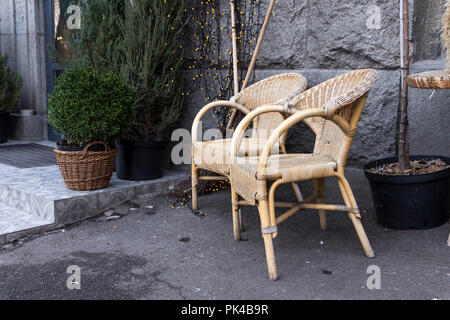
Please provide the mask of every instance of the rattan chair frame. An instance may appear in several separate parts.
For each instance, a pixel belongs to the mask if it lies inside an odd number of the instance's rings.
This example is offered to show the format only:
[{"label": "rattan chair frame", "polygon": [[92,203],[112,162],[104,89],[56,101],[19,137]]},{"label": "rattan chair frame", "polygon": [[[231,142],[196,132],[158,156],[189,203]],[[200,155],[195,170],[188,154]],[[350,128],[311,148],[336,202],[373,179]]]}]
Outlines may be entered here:
[{"label": "rattan chair frame", "polygon": [[[260,107],[254,102],[259,99],[268,100],[279,105],[286,105],[287,102],[293,99],[305,91],[307,87],[307,80],[301,74],[295,73],[285,73],[269,77],[258,82],[241,91],[237,96],[233,97],[228,101],[216,101],[208,104],[201,109],[196,116],[192,124],[191,171],[192,173],[191,178],[192,210],[198,210],[198,195],[197,186],[200,181],[208,181],[229,180],[229,174],[230,164],[217,164],[213,166],[207,166],[196,163],[194,145],[201,142],[198,134],[201,121],[206,114],[213,109],[219,107],[230,107],[240,111],[245,115],[249,114],[252,110]],[[278,93],[282,91],[283,81],[293,81],[295,84],[295,89],[286,96]],[[199,169],[210,171],[219,175],[217,176],[199,176]],[[284,136],[279,139],[280,147],[280,152],[285,152],[285,145],[286,137]],[[302,196],[300,190],[296,184],[292,184],[297,199],[301,200]],[[261,124],[256,117],[252,120],[255,133]],[[271,128],[268,130],[273,130],[280,122],[274,121]],[[243,229],[242,215],[239,212],[239,217],[241,228]],[[272,90],[262,90],[263,85]],[[246,105],[239,103],[244,100]]]},{"label": "rattan chair frame", "polygon": [[[241,237],[238,214],[242,206],[249,206],[256,205],[259,211],[262,236],[264,240],[269,277],[272,281],[278,279],[278,273],[275,258],[273,241],[278,234],[278,225],[291,217],[302,209],[309,209],[318,210],[321,229],[327,229],[326,211],[342,211],[347,212],[367,257],[374,258],[374,253],[361,222],[361,216],[352,190],[344,174],[345,165],[361,114],[367,98],[369,90],[378,78],[376,71],[368,69],[352,72],[329,80],[305,92],[289,105],[283,107],[276,105],[269,105],[261,107],[250,113],[241,121],[233,137],[231,155],[233,162],[231,166],[231,172],[234,238],[238,241]],[[339,144],[339,150],[335,154],[336,167],[331,172],[329,169],[294,177],[276,179],[268,190],[269,179],[264,177],[272,154],[273,146],[279,138],[285,135],[290,128],[302,121],[309,125],[316,135],[315,153],[324,148],[321,144],[321,135],[325,132],[319,127],[332,126],[336,131],[336,141],[330,141],[330,145]],[[274,130],[258,160],[258,165],[256,177],[252,178],[257,190],[256,196],[251,200],[241,186],[253,185],[248,181],[238,181],[249,178],[233,174],[234,168],[241,165],[238,152],[243,139],[244,133],[254,118],[268,112],[276,112],[293,114]],[[313,180],[314,191],[312,195],[295,203],[275,202],[275,192],[280,185],[306,180]],[[355,85],[349,87],[345,94],[330,99],[322,105],[305,106],[305,101],[314,102],[310,97],[315,94],[328,94],[333,86],[341,86],[344,80],[350,82],[355,81]],[[325,179],[333,177],[337,180],[345,205],[331,204],[324,204],[325,186]],[[352,110],[351,115],[346,118],[341,115],[340,111],[348,107]],[[290,210],[277,217],[275,211],[276,207]]]}]

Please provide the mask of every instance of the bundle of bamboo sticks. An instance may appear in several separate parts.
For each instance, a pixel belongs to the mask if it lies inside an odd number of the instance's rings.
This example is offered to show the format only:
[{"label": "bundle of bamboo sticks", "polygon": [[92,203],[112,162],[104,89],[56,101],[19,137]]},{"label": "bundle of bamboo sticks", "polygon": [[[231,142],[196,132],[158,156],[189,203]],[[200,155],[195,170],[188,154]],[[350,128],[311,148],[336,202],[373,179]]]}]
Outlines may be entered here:
[{"label": "bundle of bamboo sticks", "polygon": [[446,9],[442,19],[442,28],[441,37],[443,46],[442,46],[447,55],[447,64],[446,66],[447,70],[450,70],[450,0],[447,0],[445,7]]}]

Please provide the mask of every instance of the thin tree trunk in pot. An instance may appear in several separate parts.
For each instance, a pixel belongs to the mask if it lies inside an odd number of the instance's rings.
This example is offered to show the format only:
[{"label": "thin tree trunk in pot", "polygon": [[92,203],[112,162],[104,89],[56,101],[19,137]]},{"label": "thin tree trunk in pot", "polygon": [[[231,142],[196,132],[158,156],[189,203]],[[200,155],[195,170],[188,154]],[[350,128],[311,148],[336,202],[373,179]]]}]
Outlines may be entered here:
[{"label": "thin tree trunk in pot", "polygon": [[399,139],[399,169],[403,171],[409,169],[410,165],[409,163],[410,159],[409,149],[408,118],[408,87],[407,80],[409,73],[409,47],[410,43],[409,34],[409,11],[408,0],[400,0],[401,6],[401,56],[402,54],[401,69],[402,76],[401,83],[401,113]]}]

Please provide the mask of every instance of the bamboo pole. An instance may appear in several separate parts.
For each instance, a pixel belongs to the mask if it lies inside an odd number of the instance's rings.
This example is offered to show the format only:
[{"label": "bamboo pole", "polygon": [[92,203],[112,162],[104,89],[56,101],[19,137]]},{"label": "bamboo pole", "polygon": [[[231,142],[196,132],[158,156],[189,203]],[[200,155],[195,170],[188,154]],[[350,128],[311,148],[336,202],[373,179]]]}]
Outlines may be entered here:
[{"label": "bamboo pole", "polygon": [[[272,14],[275,3],[276,0],[271,0],[261,31],[255,49],[254,53],[253,53],[251,62],[245,78],[244,83],[241,90],[244,90],[247,86],[249,82],[250,78],[255,66],[257,57],[259,54],[264,36],[267,29],[270,18]],[[227,129],[230,129],[232,124],[233,123],[238,111],[234,110],[232,114],[228,123]],[[234,2],[232,8],[232,20],[234,15]],[[237,76],[235,74],[235,93],[236,91],[236,80]],[[237,50],[232,49],[235,51]],[[232,22],[233,25],[233,19]]]},{"label": "bamboo pole", "polygon": [[409,149],[408,118],[408,87],[407,80],[409,73],[409,47],[410,43],[409,34],[409,15],[408,0],[400,0],[401,14],[400,13],[401,29],[401,54],[402,58],[401,63],[401,113],[399,139],[399,169],[402,171],[409,169],[410,165],[409,164],[410,158]]},{"label": "bamboo pole", "polygon": [[260,51],[260,50],[265,33],[267,29],[270,18],[272,14],[275,3],[276,0],[271,0],[271,2],[269,6],[268,11],[266,15],[265,20],[262,27],[255,50],[254,55],[253,53],[252,59],[243,84],[242,90],[246,88],[250,79],[250,78],[255,66],[257,57]]},{"label": "bamboo pole", "polygon": [[233,61],[234,84],[234,93],[236,96],[239,92],[239,85],[238,64],[237,44],[236,31],[236,23],[235,8],[235,4],[234,0],[230,0],[231,13],[231,17],[232,39]]}]

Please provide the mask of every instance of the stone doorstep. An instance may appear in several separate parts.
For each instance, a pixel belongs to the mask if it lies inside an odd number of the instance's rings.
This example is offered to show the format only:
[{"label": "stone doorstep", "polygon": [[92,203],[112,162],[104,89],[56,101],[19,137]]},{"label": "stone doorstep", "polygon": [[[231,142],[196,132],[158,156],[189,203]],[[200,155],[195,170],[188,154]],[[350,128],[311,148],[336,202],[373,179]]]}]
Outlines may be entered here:
[{"label": "stone doorstep", "polygon": [[[182,179],[188,178],[186,174],[182,172],[166,171],[163,178],[157,180],[140,182],[119,180],[114,174],[108,189],[86,192],[80,192],[69,190],[65,185],[56,166],[16,170],[13,175],[0,179],[0,244],[12,241],[19,238],[56,229],[91,218],[117,205],[127,201],[133,200],[142,195],[162,193]],[[20,221],[15,226],[11,228],[12,221]],[[10,222],[2,224],[2,219]]]}]

